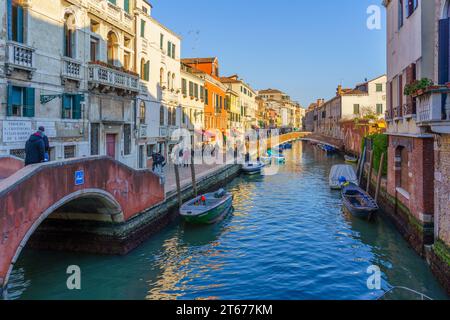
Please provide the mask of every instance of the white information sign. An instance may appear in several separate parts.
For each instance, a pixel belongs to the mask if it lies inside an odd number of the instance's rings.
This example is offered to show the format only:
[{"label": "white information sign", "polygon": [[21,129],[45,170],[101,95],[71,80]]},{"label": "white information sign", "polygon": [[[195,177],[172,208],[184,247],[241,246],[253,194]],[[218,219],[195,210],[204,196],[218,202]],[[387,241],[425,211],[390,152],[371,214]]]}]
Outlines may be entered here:
[{"label": "white information sign", "polygon": [[43,126],[45,129],[45,135],[50,138],[54,138],[57,137],[56,125],[55,122],[44,121],[42,122],[37,122],[36,126],[36,130],[41,126]]},{"label": "white information sign", "polygon": [[32,127],[30,121],[3,121],[3,143],[19,142],[23,142],[27,141],[29,137],[32,133]]}]

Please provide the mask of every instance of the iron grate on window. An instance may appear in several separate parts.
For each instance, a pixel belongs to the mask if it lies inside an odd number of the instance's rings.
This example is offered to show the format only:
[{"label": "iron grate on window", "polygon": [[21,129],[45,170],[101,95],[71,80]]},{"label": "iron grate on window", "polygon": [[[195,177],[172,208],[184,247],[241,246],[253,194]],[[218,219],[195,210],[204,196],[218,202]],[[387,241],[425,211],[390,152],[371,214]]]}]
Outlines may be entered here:
[{"label": "iron grate on window", "polygon": [[11,149],[10,151],[10,155],[23,159],[25,159],[25,149]]},{"label": "iron grate on window", "polygon": [[129,124],[125,124],[124,127],[124,154],[126,155],[130,155],[131,153],[131,125]]},{"label": "iron grate on window", "polygon": [[75,158],[75,152],[76,148],[75,145],[72,145],[68,146],[64,146],[64,159],[68,159]]}]

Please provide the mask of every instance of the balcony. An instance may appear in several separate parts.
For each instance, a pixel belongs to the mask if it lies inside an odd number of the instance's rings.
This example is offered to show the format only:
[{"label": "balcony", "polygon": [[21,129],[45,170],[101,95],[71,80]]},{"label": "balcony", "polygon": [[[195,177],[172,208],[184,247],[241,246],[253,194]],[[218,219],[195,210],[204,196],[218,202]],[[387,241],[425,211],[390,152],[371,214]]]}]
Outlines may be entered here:
[{"label": "balcony", "polygon": [[385,120],[388,122],[392,122],[393,118],[393,110],[391,109],[387,109],[385,112]]},{"label": "balcony", "polygon": [[432,131],[439,133],[450,133],[450,89],[446,87],[442,87],[438,89],[432,89],[417,97],[417,124],[422,127],[426,126],[430,126]]},{"label": "balcony", "polygon": [[167,103],[178,104],[179,102],[179,96],[180,90],[176,89],[168,89],[163,86],[164,87],[160,88],[161,96],[161,100]]},{"label": "balcony", "polygon": [[62,70],[61,75],[63,80],[67,80],[81,81],[82,79],[81,68],[82,70],[82,65],[81,61],[66,57],[62,57]]},{"label": "balcony", "polygon": [[398,107],[394,107],[393,112],[393,116],[394,120],[401,120],[402,118],[402,107],[400,106],[396,106]]},{"label": "balcony", "polygon": [[122,90],[128,93],[133,94],[138,94],[140,90],[139,76],[134,74],[123,71],[117,70],[116,67],[110,66],[103,63],[91,63],[88,67],[88,80],[90,85],[90,89],[101,87],[103,91],[114,90]]},{"label": "balcony", "polygon": [[7,74],[10,75],[13,69],[17,69],[27,71],[29,72],[29,78],[31,78],[32,74],[35,70],[35,49],[29,46],[19,43],[11,41],[8,41],[6,45],[7,48],[6,53],[7,57],[6,62],[7,70]]},{"label": "balcony", "polygon": [[404,104],[402,108],[402,113],[404,118],[413,118],[416,114],[416,107],[414,103],[412,104]]},{"label": "balcony", "polygon": [[133,29],[133,17],[128,13],[118,6],[114,4],[107,0],[88,0],[87,3],[89,12],[118,27],[134,34]]}]

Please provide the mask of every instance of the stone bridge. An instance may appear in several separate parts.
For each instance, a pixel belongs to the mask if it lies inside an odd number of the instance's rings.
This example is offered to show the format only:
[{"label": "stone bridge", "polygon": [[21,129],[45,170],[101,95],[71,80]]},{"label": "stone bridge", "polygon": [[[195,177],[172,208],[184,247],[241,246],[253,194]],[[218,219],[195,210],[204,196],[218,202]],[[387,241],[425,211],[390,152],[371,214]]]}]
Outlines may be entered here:
[{"label": "stone bridge", "polygon": [[164,186],[160,184],[160,177],[147,170],[135,170],[107,157],[94,157],[52,162],[24,167],[21,160],[11,157],[0,157],[0,293],[7,282],[13,266],[31,236],[46,218],[52,214],[66,215],[74,212],[80,215],[79,219],[87,220],[108,221],[112,223],[120,223],[124,222],[164,201]]}]

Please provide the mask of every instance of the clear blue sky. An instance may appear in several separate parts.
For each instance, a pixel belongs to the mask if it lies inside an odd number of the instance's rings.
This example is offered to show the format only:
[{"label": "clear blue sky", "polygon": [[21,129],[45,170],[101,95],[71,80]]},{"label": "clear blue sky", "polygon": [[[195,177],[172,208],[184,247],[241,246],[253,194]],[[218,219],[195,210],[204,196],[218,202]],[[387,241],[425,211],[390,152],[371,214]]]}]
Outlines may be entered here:
[{"label": "clear blue sky", "polygon": [[153,7],[153,17],[183,37],[182,46],[182,57],[203,57],[218,56],[223,77],[236,73],[256,89],[277,88],[286,92],[305,107],[318,98],[331,98],[335,93],[336,87],[340,82],[345,87],[351,87],[367,78],[371,79],[386,72],[386,51],[385,10],[382,6],[382,30],[369,30],[366,26],[367,15],[366,10],[371,5],[381,5],[381,0],[327,0],[321,1],[295,0],[151,0]]}]

